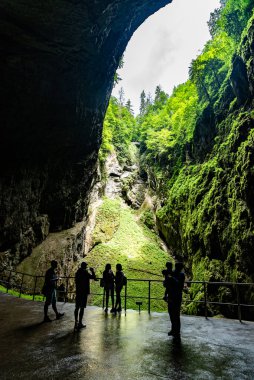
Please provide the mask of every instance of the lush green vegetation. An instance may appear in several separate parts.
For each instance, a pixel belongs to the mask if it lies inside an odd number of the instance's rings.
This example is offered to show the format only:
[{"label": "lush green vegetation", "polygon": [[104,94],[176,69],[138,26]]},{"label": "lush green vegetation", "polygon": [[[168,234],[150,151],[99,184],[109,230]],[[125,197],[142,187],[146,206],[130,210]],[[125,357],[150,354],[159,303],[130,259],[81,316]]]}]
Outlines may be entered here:
[{"label": "lush green vegetation", "polygon": [[[246,0],[237,2],[228,0],[223,8],[217,11],[216,17],[212,16],[210,24],[213,39],[207,43],[201,55],[191,63],[189,81],[175,89],[163,108],[157,111],[151,106],[142,117],[139,128],[144,154],[143,160],[161,194],[164,205],[157,213],[158,224],[168,244],[178,257],[184,258],[188,272],[193,280],[228,281],[253,281],[253,203],[250,199],[253,186],[253,114],[249,89],[252,85],[248,76],[248,68],[253,60],[249,55],[252,33],[252,17],[248,26],[244,31],[253,9],[253,1]],[[205,297],[199,284],[192,287],[190,295],[195,302]],[[223,289],[220,295],[221,300],[235,299],[235,291]],[[186,308],[187,312],[202,312],[197,304],[192,304]],[[213,297],[213,288],[209,296]],[[246,298],[251,296],[248,290]],[[159,140],[165,140],[161,145]]]},{"label": "lush green vegetation", "polygon": [[[194,280],[226,281],[254,281],[254,237],[254,203],[252,194],[254,189],[253,98],[254,79],[253,74],[253,0],[221,0],[221,7],[212,14],[209,23],[212,39],[208,41],[200,55],[191,62],[188,81],[174,89],[170,97],[158,86],[153,99],[142,92],[140,99],[140,113],[135,122],[122,125],[123,133],[113,125],[120,126],[120,122],[116,120],[119,114],[119,105],[114,98],[111,102],[105,123],[105,133],[116,133],[114,142],[123,156],[131,139],[140,142],[142,169],[148,173],[149,183],[160,198],[162,207],[157,210],[157,222],[159,229],[175,256],[184,259],[188,275]],[[234,289],[219,289],[219,300],[234,300],[236,296]],[[195,301],[205,298],[200,285],[194,285],[188,295]],[[186,308],[186,312],[195,312],[202,313],[202,308],[194,303]],[[248,301],[254,297],[248,289],[242,297]],[[215,297],[215,290],[211,286],[208,291],[210,298]],[[223,309],[224,314],[234,315],[234,312]],[[104,141],[110,141],[114,146],[113,137]],[[112,117],[112,106],[115,110]],[[220,312],[214,308],[212,312]]]},{"label": "lush green vegetation", "polygon": [[136,124],[135,119],[132,112],[130,100],[129,102],[128,100],[125,106],[122,99],[118,100],[114,97],[111,97],[104,122],[102,143],[99,154],[100,161],[102,164],[105,160],[108,154],[114,150],[116,151],[118,159],[120,163],[124,163],[132,158],[129,156],[131,155],[130,148],[130,144],[133,138],[134,133]]},{"label": "lush green vegetation", "polygon": [[[33,300],[33,299],[37,301],[42,301],[46,298],[41,295],[35,295],[33,298],[33,295],[26,294],[22,292],[21,294],[18,290],[10,289],[8,289],[8,294],[18,297],[23,298],[21,299]],[[0,286],[0,292],[3,293],[7,293],[7,288],[1,285]]]},{"label": "lush green vegetation", "polygon": [[[147,300],[141,297],[148,298],[148,282],[136,281],[132,281],[129,279],[158,280],[158,283],[153,282],[151,286],[151,297],[159,298],[159,301],[152,301],[151,307],[157,310],[166,310],[166,304],[162,300],[164,289],[161,282],[163,278],[161,272],[169,258],[168,254],[161,249],[159,239],[155,232],[147,227],[142,221],[142,214],[138,214],[127,206],[123,204],[121,200],[113,200],[105,198],[96,216],[96,225],[93,236],[93,240],[94,247],[89,253],[86,259],[90,265],[94,267],[98,276],[101,276],[106,264],[110,262],[114,271],[116,263],[121,263],[125,274],[129,280],[127,287],[127,295],[135,298],[127,300],[127,308],[137,309],[136,301],[143,300],[143,308],[147,308]],[[101,305],[101,296],[93,296],[93,302],[99,306]],[[100,292],[98,283],[93,283],[93,291],[98,293]]]}]

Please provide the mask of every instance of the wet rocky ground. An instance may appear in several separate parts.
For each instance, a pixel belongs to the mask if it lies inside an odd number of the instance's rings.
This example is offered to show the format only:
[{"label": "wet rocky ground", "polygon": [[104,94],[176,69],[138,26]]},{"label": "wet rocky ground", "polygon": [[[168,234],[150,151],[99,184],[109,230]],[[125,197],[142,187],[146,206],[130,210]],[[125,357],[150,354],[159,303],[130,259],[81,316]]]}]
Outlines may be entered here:
[{"label": "wet rocky ground", "polygon": [[218,319],[206,319],[202,317],[182,316],[182,337],[180,342],[176,342],[167,335],[169,324],[167,313],[153,313],[149,316],[146,311],[140,312],[130,310],[117,315],[105,315],[102,309],[94,307],[88,307],[85,312],[85,320],[87,327],[79,332],[74,332],[73,304],[67,304],[59,303],[59,310],[65,312],[64,318],[47,323],[42,323],[43,311],[43,303],[28,301],[0,293],[0,379],[82,379],[97,380],[105,379],[120,380],[185,379],[219,379],[252,380],[254,376],[254,322],[240,323],[234,320]]}]

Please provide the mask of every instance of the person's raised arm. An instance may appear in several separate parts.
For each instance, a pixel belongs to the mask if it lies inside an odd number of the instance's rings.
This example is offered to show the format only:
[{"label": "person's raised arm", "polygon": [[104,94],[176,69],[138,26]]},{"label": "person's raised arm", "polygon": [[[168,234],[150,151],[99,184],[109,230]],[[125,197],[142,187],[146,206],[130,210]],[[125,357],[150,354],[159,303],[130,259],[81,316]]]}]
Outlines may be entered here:
[{"label": "person's raised arm", "polygon": [[89,270],[90,268],[91,274],[89,274],[91,279],[97,280],[96,274],[95,273],[94,268],[90,267]]}]

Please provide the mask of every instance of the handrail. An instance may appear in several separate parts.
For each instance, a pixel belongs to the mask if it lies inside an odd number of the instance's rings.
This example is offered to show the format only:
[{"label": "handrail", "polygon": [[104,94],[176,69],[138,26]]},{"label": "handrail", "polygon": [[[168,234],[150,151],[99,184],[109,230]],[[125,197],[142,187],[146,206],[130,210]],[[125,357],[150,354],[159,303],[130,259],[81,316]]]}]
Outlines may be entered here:
[{"label": "handrail", "polygon": [[[198,284],[202,285],[204,293],[204,299],[198,301],[194,300],[186,300],[186,302],[196,303],[200,303],[204,304],[204,310],[205,318],[208,318],[208,305],[221,305],[237,307],[237,312],[239,321],[242,322],[242,307],[254,307],[253,304],[242,303],[241,300],[240,287],[245,286],[254,286],[254,283],[244,283],[224,281],[220,282],[216,281],[194,281],[186,280],[185,284],[190,286],[193,284]],[[23,294],[30,294],[34,301],[39,294],[41,297],[41,287],[38,289],[38,280],[44,280],[44,275],[37,275],[6,269],[0,272],[0,284],[6,288],[6,292],[7,294],[11,288],[18,289],[17,294],[21,298],[22,292],[27,292]],[[233,286],[236,290],[236,302],[224,302],[210,301],[208,298],[208,285],[227,286]],[[127,303],[127,299],[143,299],[148,301],[148,312],[150,315],[151,309],[151,300],[161,300],[161,298],[151,296],[152,284],[155,283],[163,283],[163,280],[155,279],[146,279],[128,278],[127,283],[136,282],[148,282],[148,292],[147,296],[128,295],[128,288],[126,284],[124,294],[124,307],[126,312]],[[75,276],[64,276],[60,279],[66,282],[66,289],[62,291],[65,302],[71,299],[67,297],[72,296],[75,292],[70,289],[70,279],[74,282]],[[33,282],[31,289],[24,285],[24,279],[27,275]],[[104,306],[104,292],[100,293],[90,293],[93,295],[98,295],[103,297],[103,308]],[[18,277],[21,276],[21,280],[19,284]],[[3,271],[7,274],[3,276]]]}]

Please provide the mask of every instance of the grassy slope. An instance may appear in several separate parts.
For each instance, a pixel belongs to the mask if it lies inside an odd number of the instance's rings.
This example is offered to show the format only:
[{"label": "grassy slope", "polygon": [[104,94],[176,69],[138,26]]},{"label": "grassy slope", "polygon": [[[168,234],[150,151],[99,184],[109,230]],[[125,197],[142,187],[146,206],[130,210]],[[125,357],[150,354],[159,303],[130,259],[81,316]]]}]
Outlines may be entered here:
[{"label": "grassy slope", "polygon": [[[98,276],[101,276],[106,263],[111,263],[113,271],[117,262],[122,264],[124,272],[128,279],[151,279],[162,280],[161,272],[169,258],[168,253],[164,252],[160,247],[160,242],[157,235],[143,224],[138,218],[135,212],[127,206],[122,204],[120,200],[111,200],[105,198],[103,203],[98,212],[96,219],[96,225],[94,233],[94,247],[89,253],[86,259],[90,265],[94,267]],[[127,300],[127,308],[137,308],[135,302],[148,295],[148,282],[128,281],[128,294],[136,298]],[[161,283],[152,283],[151,290],[151,297],[163,298],[163,288]],[[165,310],[165,303],[162,301],[157,302],[153,301],[151,307],[157,310]],[[94,303],[101,304],[101,297],[94,297]],[[143,310],[147,305],[146,300],[143,300]],[[93,288],[98,288],[98,284],[93,284]]]}]

